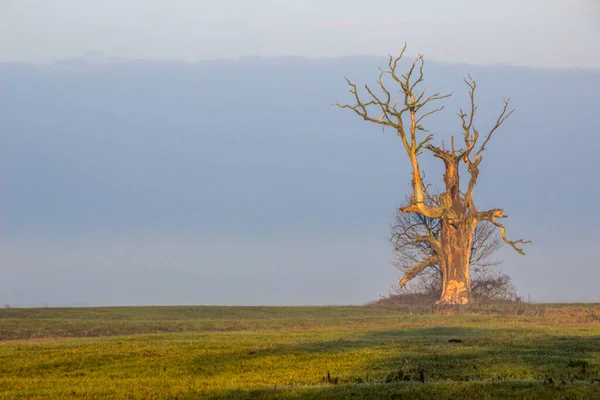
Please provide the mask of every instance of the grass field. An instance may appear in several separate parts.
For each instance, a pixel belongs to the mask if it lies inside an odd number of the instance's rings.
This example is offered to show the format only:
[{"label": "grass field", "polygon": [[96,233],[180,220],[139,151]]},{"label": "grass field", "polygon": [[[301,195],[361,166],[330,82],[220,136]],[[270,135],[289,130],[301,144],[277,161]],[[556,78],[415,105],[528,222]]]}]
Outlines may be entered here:
[{"label": "grass field", "polygon": [[324,307],[149,307],[57,309],[0,309],[0,398],[33,398],[226,399],[541,399],[600,399],[600,305],[542,305],[523,304],[436,315],[426,308]]}]

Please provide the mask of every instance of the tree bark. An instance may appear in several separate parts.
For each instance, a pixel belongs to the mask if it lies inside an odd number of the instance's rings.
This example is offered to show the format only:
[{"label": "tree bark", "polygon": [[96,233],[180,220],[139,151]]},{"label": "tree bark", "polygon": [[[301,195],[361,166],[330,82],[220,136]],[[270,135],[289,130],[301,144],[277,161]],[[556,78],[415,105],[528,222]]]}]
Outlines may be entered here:
[{"label": "tree bark", "polygon": [[442,223],[441,232],[441,250],[442,254],[439,258],[441,261],[439,265],[442,275],[442,294],[440,300],[436,303],[446,305],[463,305],[468,303],[472,300],[470,276],[470,257],[474,227],[469,222],[467,218],[465,218],[453,225]]}]

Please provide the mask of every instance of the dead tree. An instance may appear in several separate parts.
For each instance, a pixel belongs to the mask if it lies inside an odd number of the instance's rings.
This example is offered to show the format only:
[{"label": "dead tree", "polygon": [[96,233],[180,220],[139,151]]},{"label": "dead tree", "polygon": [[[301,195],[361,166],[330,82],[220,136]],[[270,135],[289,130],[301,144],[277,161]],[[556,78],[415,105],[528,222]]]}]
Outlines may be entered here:
[{"label": "dead tree", "polygon": [[[439,147],[430,143],[435,136],[422,126],[425,119],[442,110],[443,106],[431,109],[426,107],[450,96],[437,93],[426,97],[426,89],[421,91],[419,87],[424,80],[424,60],[420,54],[406,73],[400,74],[397,70],[398,62],[403,58],[406,48],[406,44],[398,57],[389,57],[388,70],[380,70],[378,81],[380,92],[376,94],[368,85],[364,86],[368,100],[361,99],[357,85],[345,78],[355,99],[355,105],[335,103],[337,107],[350,109],[365,120],[394,130],[400,138],[411,163],[412,171],[412,191],[409,205],[400,208],[400,212],[419,214],[434,220],[439,220],[440,228],[439,240],[428,236],[415,237],[416,241],[426,242],[433,250],[433,255],[410,268],[400,282],[401,287],[431,265],[438,265],[442,276],[442,292],[439,304],[463,305],[472,300],[469,262],[471,257],[473,234],[479,222],[487,221],[500,229],[502,239],[520,254],[525,254],[519,244],[531,243],[522,239],[513,241],[507,239],[505,228],[498,220],[507,217],[501,208],[479,211],[473,201],[473,192],[479,176],[479,166],[482,160],[482,155],[493,135],[514,110],[509,110],[509,100],[504,100],[503,109],[490,130],[481,136],[473,121],[477,110],[475,103],[476,82],[469,76],[463,80],[469,88],[470,108],[467,112],[460,109],[458,115],[462,124],[464,147],[460,148],[455,147],[455,137],[451,136],[451,149],[446,149],[443,144]],[[433,202],[419,166],[419,157],[425,149],[444,163],[445,171],[443,178],[444,190]],[[459,169],[461,162],[465,165],[469,175],[466,190],[462,191],[460,186]],[[384,76],[400,88],[400,98],[394,98],[392,91],[384,82]]]}]

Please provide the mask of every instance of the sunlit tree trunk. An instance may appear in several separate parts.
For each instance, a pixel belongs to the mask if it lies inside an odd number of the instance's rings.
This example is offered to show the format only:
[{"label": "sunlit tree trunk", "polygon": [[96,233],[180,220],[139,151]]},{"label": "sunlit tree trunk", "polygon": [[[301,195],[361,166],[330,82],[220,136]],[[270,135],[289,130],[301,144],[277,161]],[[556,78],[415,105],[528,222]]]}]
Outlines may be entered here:
[{"label": "sunlit tree trunk", "polygon": [[472,234],[471,229],[467,226],[465,222],[457,227],[442,223],[441,232],[441,258],[440,269],[442,276],[442,294],[438,304],[466,304],[472,300],[470,276],[470,256],[472,244]]}]

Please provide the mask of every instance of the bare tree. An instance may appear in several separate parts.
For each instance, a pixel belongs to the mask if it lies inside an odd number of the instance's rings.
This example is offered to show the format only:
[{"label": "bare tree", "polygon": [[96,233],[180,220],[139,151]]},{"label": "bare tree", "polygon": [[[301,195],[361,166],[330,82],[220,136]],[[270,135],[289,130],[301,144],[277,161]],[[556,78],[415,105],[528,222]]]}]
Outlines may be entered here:
[{"label": "bare tree", "polygon": [[[525,254],[519,244],[530,243],[521,239],[513,241],[507,239],[505,228],[497,219],[506,218],[503,209],[498,208],[482,211],[476,207],[473,198],[474,189],[477,182],[482,155],[494,133],[515,110],[509,110],[509,101],[505,99],[503,108],[492,127],[486,134],[482,135],[474,125],[474,120],[477,109],[475,102],[476,82],[469,76],[463,80],[469,88],[470,109],[465,113],[461,108],[458,114],[462,127],[463,148],[455,147],[455,136],[451,137],[451,147],[447,150],[442,141],[441,148],[430,143],[435,136],[422,125],[425,119],[441,110],[445,107],[429,108],[433,103],[451,96],[437,93],[426,97],[426,90],[418,89],[424,80],[424,60],[422,54],[416,58],[407,72],[401,75],[397,70],[398,63],[405,54],[406,44],[398,57],[389,57],[388,70],[380,70],[378,81],[380,91],[376,94],[368,85],[364,86],[368,100],[362,100],[356,85],[346,78],[355,101],[355,105],[335,103],[338,107],[352,110],[366,121],[393,129],[400,138],[411,163],[412,171],[412,191],[409,205],[400,208],[400,212],[419,214],[433,220],[439,220],[439,240],[427,235],[415,237],[416,241],[426,242],[433,250],[433,255],[411,267],[400,282],[401,287],[431,265],[437,265],[442,276],[442,293],[438,304],[467,304],[472,298],[470,264],[474,231],[480,222],[485,221],[499,228],[502,239],[520,254]],[[445,169],[443,179],[445,190],[435,199],[430,195],[419,165],[419,157],[425,149],[443,162]],[[459,172],[461,163],[465,165],[470,178],[465,189],[461,190]],[[400,88],[400,98],[395,98],[389,85],[383,81],[385,77]]]}]

